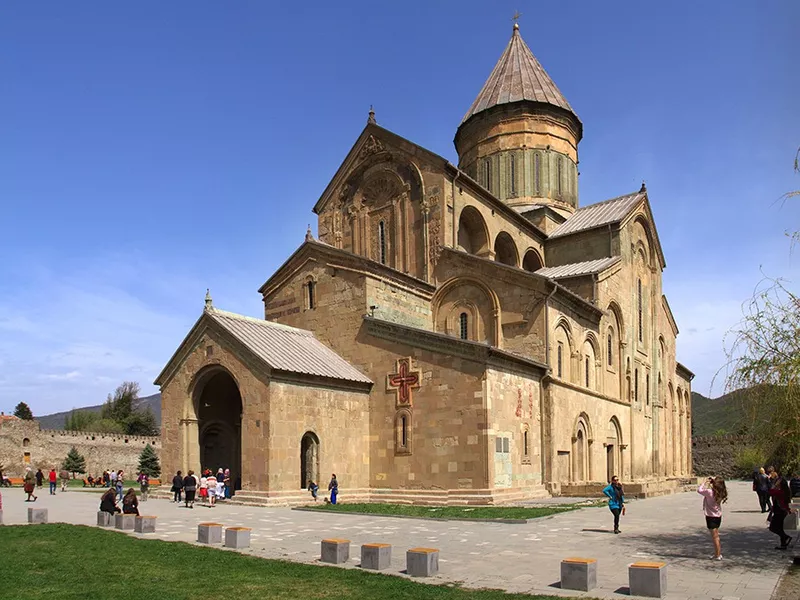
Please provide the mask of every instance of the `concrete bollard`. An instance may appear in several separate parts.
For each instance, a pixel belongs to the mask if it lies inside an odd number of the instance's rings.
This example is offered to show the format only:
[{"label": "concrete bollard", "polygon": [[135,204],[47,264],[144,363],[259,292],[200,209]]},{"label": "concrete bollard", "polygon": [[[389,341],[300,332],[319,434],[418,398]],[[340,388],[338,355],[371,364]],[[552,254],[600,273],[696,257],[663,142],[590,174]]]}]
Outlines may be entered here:
[{"label": "concrete bollard", "polygon": [[27,521],[31,524],[44,524],[48,523],[48,509],[44,508],[28,508]]},{"label": "concrete bollard", "polygon": [[629,565],[629,587],[630,595],[635,596],[641,596],[659,598],[663,598],[666,594],[667,589],[666,572],[666,563],[660,562],[639,562]]},{"label": "concrete bollard", "polygon": [[566,589],[584,591],[589,591],[593,589],[597,586],[597,559],[577,558],[573,557],[562,560],[561,565],[561,588]]},{"label": "concrete bollard", "polygon": [[135,525],[135,521],[136,515],[130,514],[116,513],[114,517],[115,517],[115,528],[119,530],[134,530]]},{"label": "concrete bollard", "polygon": [[225,530],[225,547],[240,549],[242,548],[250,548],[250,538],[251,528],[243,527],[230,527]]},{"label": "concrete bollard", "polygon": [[407,574],[413,577],[427,577],[432,576],[438,573],[439,557],[439,549],[417,547],[408,550],[406,555],[407,565]]},{"label": "concrete bollard", "polygon": [[349,560],[350,546],[350,540],[338,539],[332,538],[322,540],[321,545],[321,561],[326,563],[335,564],[341,564],[345,563]]},{"label": "concrete bollard", "polygon": [[370,544],[363,544],[361,547],[361,567],[365,569],[380,570],[388,568],[391,563],[391,545],[382,543],[374,543]]},{"label": "concrete bollard", "polygon": [[217,544],[222,543],[222,531],[223,525],[218,523],[200,523],[198,526],[198,537],[197,542],[205,544]]},{"label": "concrete bollard", "polygon": [[136,516],[135,520],[134,531],[141,534],[150,533],[154,533],[156,530],[156,524],[157,516]]},{"label": "concrete bollard", "polygon": [[97,526],[102,527],[112,527],[112,514],[104,511],[97,511]]}]

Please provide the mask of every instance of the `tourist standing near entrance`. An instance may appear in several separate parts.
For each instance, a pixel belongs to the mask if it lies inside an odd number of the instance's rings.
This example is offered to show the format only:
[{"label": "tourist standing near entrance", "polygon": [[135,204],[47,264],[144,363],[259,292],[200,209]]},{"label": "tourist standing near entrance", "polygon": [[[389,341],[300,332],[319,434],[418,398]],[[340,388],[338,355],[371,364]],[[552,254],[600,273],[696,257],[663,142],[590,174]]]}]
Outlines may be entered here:
[{"label": "tourist standing near entrance", "polygon": [[189,470],[183,481],[183,488],[185,495],[185,506],[188,508],[193,508],[195,496],[195,492],[197,488],[197,481],[192,470]]},{"label": "tourist standing near entrance", "polygon": [[35,476],[30,467],[27,467],[26,470],[23,481],[24,481],[24,490],[28,497],[25,501],[36,501],[37,497],[34,495],[35,487]]},{"label": "tourist standing near entrance", "polygon": [[624,492],[622,485],[620,484],[617,476],[612,476],[611,483],[602,492],[609,498],[608,505],[614,517],[614,533],[617,534],[621,533],[619,527],[620,514],[625,515]]},{"label": "tourist standing near entrance", "polygon": [[182,472],[178,470],[172,481],[173,501],[178,503],[181,502],[182,497],[183,485],[183,481]]},{"label": "tourist standing near entrance", "polygon": [[706,520],[707,527],[709,530],[712,538],[715,554],[711,557],[716,560],[722,559],[719,531],[722,519],[722,504],[726,502],[728,495],[724,479],[719,476],[715,477],[709,477],[704,483],[699,486],[698,491],[703,497],[703,509]]},{"label": "tourist standing near entrance", "polygon": [[338,481],[336,476],[337,475],[333,474],[328,486],[328,489],[331,493],[331,504],[337,504],[338,488]]},{"label": "tourist standing near entrance", "polygon": [[48,476],[49,484],[50,495],[55,495],[56,493],[57,476],[54,466],[50,471]]},{"label": "tourist standing near entrance", "polygon": [[791,511],[790,507],[791,493],[788,482],[775,470],[770,471],[770,478],[772,482],[770,493],[772,500],[772,509],[768,518],[770,523],[769,530],[779,536],[780,544],[776,549],[781,550],[786,550],[792,542],[792,537],[786,534],[784,527],[784,522],[786,517]]}]

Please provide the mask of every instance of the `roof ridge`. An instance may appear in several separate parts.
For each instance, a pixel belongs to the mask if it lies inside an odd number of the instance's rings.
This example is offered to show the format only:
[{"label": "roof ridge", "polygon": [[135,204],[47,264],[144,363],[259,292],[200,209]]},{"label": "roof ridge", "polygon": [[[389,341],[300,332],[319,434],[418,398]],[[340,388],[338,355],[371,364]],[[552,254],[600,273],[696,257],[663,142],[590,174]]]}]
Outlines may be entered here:
[{"label": "roof ridge", "polygon": [[288,332],[315,338],[314,334],[311,331],[283,324],[241,314],[223,310],[215,307],[211,307],[205,311],[211,314],[216,314],[244,321],[254,322],[261,325],[278,329],[282,329]]},{"label": "roof ridge", "polygon": [[629,198],[643,193],[639,191],[625,194],[615,197],[597,202],[580,207],[576,212],[593,207]]}]

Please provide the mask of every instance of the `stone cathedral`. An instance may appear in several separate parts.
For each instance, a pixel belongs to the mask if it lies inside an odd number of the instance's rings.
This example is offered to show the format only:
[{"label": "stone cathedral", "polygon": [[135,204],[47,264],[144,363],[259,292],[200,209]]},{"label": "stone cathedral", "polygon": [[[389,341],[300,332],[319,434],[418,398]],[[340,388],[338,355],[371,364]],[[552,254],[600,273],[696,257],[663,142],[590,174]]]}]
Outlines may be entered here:
[{"label": "stone cathedral", "polygon": [[263,320],[219,310],[208,295],[201,316],[156,380],[163,394],[163,466],[166,471],[228,467],[241,479],[241,499],[271,503],[308,502],[308,481],[324,484],[336,472],[343,501],[399,501],[438,504],[484,504],[547,496],[593,494],[617,474],[631,496],[675,492],[691,475],[691,372],[676,360],[677,325],[661,286],[665,261],[645,186],[604,201],[581,206],[578,193],[578,146],[582,137],[582,121],[526,45],[516,24],[508,45],[455,132],[458,165],[376,124],[374,112],[313,209],[318,217],[318,239],[311,235],[259,289],[265,307]]}]

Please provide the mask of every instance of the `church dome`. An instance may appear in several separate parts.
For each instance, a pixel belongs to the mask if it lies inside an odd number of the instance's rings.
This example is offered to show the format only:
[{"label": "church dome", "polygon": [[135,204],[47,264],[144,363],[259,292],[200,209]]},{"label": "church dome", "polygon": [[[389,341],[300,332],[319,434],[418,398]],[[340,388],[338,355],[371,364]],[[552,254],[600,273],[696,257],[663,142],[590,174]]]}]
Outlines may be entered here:
[{"label": "church dome", "polygon": [[536,58],[520,35],[519,26],[515,24],[510,41],[460,124],[454,140],[459,157],[459,166],[496,196],[512,206],[548,205],[570,214],[577,206],[577,147],[582,137],[582,123],[564,96]]}]

